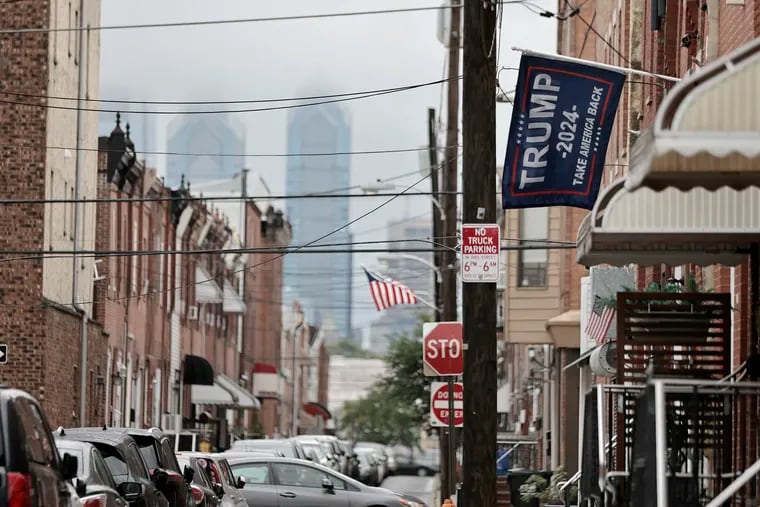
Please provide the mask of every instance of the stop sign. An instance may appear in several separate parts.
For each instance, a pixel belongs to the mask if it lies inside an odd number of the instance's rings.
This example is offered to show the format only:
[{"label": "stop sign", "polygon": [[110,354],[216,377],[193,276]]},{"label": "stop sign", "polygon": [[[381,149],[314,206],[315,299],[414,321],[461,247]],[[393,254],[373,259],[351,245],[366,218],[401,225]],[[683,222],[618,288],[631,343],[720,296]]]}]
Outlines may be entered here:
[{"label": "stop sign", "polygon": [[[433,382],[431,385],[431,426],[444,427],[449,426],[449,420],[448,385],[444,382]],[[463,385],[459,382],[453,383],[454,391],[454,427],[462,427],[464,419],[463,410]]]},{"label": "stop sign", "polygon": [[423,353],[424,375],[429,376],[457,376],[463,374],[463,347],[462,324],[458,322],[433,322],[423,324]]}]

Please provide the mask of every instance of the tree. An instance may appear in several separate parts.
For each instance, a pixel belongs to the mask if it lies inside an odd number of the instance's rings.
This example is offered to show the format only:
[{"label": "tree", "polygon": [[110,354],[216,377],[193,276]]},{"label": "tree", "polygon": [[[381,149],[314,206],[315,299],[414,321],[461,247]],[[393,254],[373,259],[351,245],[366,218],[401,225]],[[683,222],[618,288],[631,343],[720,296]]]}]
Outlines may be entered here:
[{"label": "tree", "polygon": [[363,349],[354,341],[350,339],[344,339],[329,345],[328,346],[328,351],[330,355],[339,355],[352,358],[379,358],[379,356],[369,351]]},{"label": "tree", "polygon": [[421,323],[411,335],[401,335],[390,344],[385,360],[387,367],[386,373],[377,381],[363,398],[346,404],[341,425],[348,438],[373,441],[389,444],[399,444],[411,447],[418,445],[420,429],[428,422],[430,390],[429,383],[423,372],[421,329]]}]

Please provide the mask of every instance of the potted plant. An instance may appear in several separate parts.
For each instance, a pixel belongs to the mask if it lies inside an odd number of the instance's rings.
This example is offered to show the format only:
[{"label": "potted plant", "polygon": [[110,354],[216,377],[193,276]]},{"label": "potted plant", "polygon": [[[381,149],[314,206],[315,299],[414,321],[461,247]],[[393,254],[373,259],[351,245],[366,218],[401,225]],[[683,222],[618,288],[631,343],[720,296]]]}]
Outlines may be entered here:
[{"label": "potted plant", "polygon": [[540,501],[543,507],[562,507],[565,505],[564,498],[565,493],[568,500],[573,499],[578,491],[575,485],[570,486],[566,491],[560,492],[560,489],[567,480],[566,474],[563,467],[559,466],[552,474],[549,480],[538,474],[531,475],[526,482],[521,485],[519,489],[522,500],[528,502],[532,500],[536,500]]}]

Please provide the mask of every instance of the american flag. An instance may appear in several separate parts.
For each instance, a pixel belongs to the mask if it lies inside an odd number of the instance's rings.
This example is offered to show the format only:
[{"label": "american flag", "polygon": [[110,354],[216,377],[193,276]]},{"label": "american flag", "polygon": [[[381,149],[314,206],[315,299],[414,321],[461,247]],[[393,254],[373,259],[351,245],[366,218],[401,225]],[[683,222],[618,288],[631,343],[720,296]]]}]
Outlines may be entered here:
[{"label": "american flag", "polygon": [[614,319],[616,312],[615,308],[604,304],[602,297],[595,296],[593,307],[586,329],[586,333],[592,337],[597,344],[602,344],[607,336],[607,333]]},{"label": "american flag", "polygon": [[399,282],[389,279],[383,279],[378,275],[370,273],[366,268],[363,268],[368,277],[370,288],[370,292],[378,311],[385,310],[392,306],[400,304],[417,304],[417,298],[413,291]]}]

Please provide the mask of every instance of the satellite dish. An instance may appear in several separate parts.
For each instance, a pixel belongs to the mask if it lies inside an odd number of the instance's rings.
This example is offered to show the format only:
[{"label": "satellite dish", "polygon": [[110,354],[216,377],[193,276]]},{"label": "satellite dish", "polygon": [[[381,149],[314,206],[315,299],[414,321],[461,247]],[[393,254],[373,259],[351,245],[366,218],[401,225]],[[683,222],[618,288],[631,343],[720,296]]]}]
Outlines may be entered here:
[{"label": "satellite dish", "polygon": [[604,344],[598,347],[594,350],[589,358],[589,365],[594,374],[604,376],[608,376],[616,373],[617,357],[615,340]]}]

